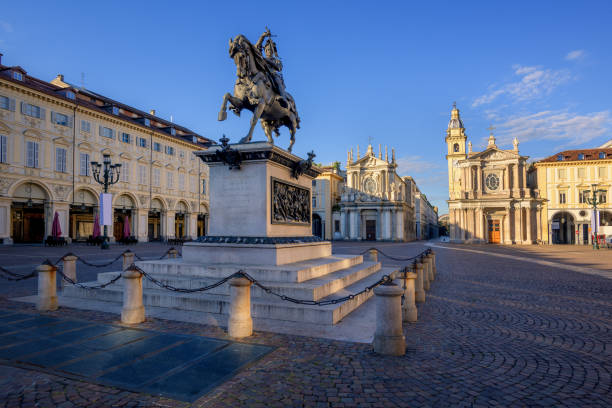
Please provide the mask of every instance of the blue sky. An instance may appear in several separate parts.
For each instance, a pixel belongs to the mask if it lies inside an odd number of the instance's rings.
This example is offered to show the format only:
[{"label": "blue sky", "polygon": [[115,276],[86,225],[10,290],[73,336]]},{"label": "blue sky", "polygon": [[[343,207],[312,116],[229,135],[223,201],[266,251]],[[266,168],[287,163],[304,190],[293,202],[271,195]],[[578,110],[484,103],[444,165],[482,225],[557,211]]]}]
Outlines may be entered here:
[{"label": "blue sky", "polygon": [[[233,90],[235,67],[227,52],[229,38],[242,33],[254,42],[268,25],[276,39],[288,91],[294,96],[302,121],[293,151],[302,156],[313,148],[319,162],[346,161],[346,150],[359,144],[363,154],[370,136],[377,150],[379,143],[396,149],[400,175],[411,175],[442,214],[447,211],[447,182],[444,138],[452,104],[456,100],[474,150],[481,150],[486,143],[488,125],[494,124],[499,147],[510,148],[513,136],[519,137],[521,153],[537,160],[564,149],[598,146],[612,138],[612,106],[610,74],[612,67],[612,3],[605,1],[565,1],[339,2],[240,2],[125,2],[40,2],[4,3],[0,17],[0,47],[5,65],[20,65],[32,75],[49,80],[61,72],[69,82],[80,84],[84,72],[85,87],[144,110],[155,108],[158,114],[215,140],[225,133],[234,142],[246,134],[250,112],[218,123],[217,114],[224,93]],[[277,144],[287,147],[288,133],[284,128]],[[266,138],[258,125],[254,140]]]}]

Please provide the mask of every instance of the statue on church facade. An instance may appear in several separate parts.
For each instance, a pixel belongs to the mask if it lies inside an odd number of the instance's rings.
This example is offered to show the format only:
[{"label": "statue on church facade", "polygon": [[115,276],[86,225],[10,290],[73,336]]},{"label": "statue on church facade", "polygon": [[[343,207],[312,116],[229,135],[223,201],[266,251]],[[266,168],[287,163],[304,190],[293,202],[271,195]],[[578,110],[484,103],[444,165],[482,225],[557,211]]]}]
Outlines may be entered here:
[{"label": "statue on church facade", "polygon": [[260,37],[256,44],[252,45],[245,36],[241,35],[229,40],[229,53],[237,68],[237,77],[234,88],[234,95],[226,92],[218,118],[221,122],[227,118],[227,107],[228,101],[232,110],[238,117],[243,109],[247,109],[253,112],[249,132],[239,143],[245,143],[250,142],[256,123],[260,121],[269,143],[273,143],[272,132],[279,136],[279,127],[286,126],[290,132],[290,143],[287,150],[290,152],[295,141],[295,134],[300,125],[300,120],[293,97],[285,90],[285,86],[281,71],[283,67],[269,28]]}]

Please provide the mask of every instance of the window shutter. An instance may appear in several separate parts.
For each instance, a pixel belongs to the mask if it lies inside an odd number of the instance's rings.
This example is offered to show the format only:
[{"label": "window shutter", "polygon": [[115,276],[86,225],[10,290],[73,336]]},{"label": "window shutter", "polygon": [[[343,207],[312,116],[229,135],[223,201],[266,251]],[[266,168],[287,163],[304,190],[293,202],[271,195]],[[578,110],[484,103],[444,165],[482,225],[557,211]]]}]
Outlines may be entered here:
[{"label": "window shutter", "polygon": [[46,111],[45,109],[41,107],[40,110],[40,119],[45,120],[46,116]]},{"label": "window shutter", "polygon": [[[56,112],[52,111],[51,112],[51,122],[53,123],[57,123],[56,118]],[[42,113],[42,108],[41,110],[41,115]]]},{"label": "window shutter", "polygon": [[103,128],[100,124],[99,129],[99,136],[103,136]]},{"label": "window shutter", "polygon": [[10,98],[9,99],[9,110],[13,112],[15,111],[15,100]]},{"label": "window shutter", "polygon": [[71,116],[68,117],[68,121],[67,123],[68,127],[72,128],[74,125],[74,118]]},{"label": "window shutter", "polygon": [[20,103],[21,108],[19,109],[21,109],[21,113],[24,114],[25,114],[25,105],[26,105],[22,100]]},{"label": "window shutter", "polygon": [[7,161],[7,136],[1,135],[0,138],[0,162],[6,163]]},{"label": "window shutter", "polygon": [[115,130],[111,130],[111,135],[112,139],[115,139]]},{"label": "window shutter", "polygon": [[38,143],[33,142],[34,150],[34,167],[37,168],[39,167],[38,158]]}]

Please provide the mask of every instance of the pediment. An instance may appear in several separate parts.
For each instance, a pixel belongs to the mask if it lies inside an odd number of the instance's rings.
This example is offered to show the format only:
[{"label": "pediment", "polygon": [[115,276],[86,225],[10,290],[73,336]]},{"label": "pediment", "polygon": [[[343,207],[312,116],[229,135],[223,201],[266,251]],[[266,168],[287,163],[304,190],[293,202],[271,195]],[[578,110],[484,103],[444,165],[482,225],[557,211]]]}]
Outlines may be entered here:
[{"label": "pediment", "polygon": [[115,154],[112,150],[108,148],[105,148],[101,151],[102,155],[114,156]]},{"label": "pediment", "polygon": [[474,154],[467,159],[470,160],[476,160],[495,161],[512,160],[517,159],[521,156],[519,154],[512,151],[502,150],[492,147],[482,152]]},{"label": "pediment", "polygon": [[352,163],[350,167],[375,167],[380,165],[385,166],[389,164],[388,162],[371,155],[367,155]]},{"label": "pediment", "polygon": [[27,129],[23,131],[24,136],[38,139],[42,139],[42,134],[39,132],[35,130],[31,129]]},{"label": "pediment", "polygon": [[119,157],[123,158],[127,160],[131,160],[132,159],[131,155],[127,154],[129,153],[123,152],[119,154]]},{"label": "pediment", "polygon": [[143,163],[148,163],[148,161],[146,157],[145,156],[142,156],[138,157],[137,161]]},{"label": "pediment", "polygon": [[153,164],[153,166],[159,167],[163,167],[163,165],[161,161],[155,160],[154,160],[152,164]]},{"label": "pediment", "polygon": [[86,142],[82,142],[77,145],[79,149],[84,150],[93,150],[92,146],[88,143]]},{"label": "pediment", "polygon": [[72,142],[65,138],[60,136],[53,139],[54,144],[64,145],[68,145],[68,147],[71,143]]},{"label": "pediment", "polygon": [[4,122],[0,121],[0,131],[1,131],[7,134],[10,133],[11,128],[7,125]]},{"label": "pediment", "polygon": [[165,166],[165,167],[170,170],[175,170],[175,167],[170,163]]}]

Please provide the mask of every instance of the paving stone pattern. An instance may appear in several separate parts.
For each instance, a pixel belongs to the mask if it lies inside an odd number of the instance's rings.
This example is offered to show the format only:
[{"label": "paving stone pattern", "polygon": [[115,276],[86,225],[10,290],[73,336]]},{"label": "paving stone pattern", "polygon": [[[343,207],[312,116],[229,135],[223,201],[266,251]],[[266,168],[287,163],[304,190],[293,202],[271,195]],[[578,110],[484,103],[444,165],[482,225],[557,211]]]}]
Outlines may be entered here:
[{"label": "paving stone pattern", "polygon": [[[269,406],[344,407],[364,406],[385,407],[451,406],[466,407],[541,407],[612,407],[611,354],[612,334],[612,279],[481,254],[439,248],[437,252],[438,275],[424,305],[419,305],[419,322],[405,326],[407,353],[404,357],[386,357],[374,355],[369,345],[258,332],[246,342],[276,346],[275,350],[195,402],[194,406],[219,407],[265,407]],[[185,406],[180,402],[144,394],[129,393],[115,387],[105,387],[19,368],[0,366],[0,400],[7,406],[107,406]],[[222,339],[227,338],[221,329],[149,318],[141,327],[172,333],[195,334]],[[116,322],[119,317],[106,313],[62,309],[45,315],[83,318],[98,322]],[[408,256],[422,249],[422,244],[380,244],[384,251],[395,256]],[[0,308],[32,311],[32,306],[0,299]],[[358,252],[368,246],[342,244],[341,253]]]}]

